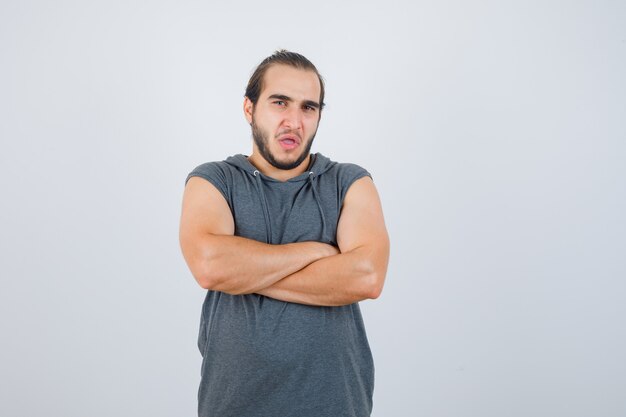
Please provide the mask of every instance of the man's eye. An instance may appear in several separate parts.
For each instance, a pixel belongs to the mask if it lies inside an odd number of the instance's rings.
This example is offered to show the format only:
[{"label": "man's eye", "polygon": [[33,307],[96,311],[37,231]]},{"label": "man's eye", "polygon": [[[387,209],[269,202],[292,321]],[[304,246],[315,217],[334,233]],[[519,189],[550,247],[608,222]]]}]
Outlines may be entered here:
[{"label": "man's eye", "polygon": [[285,104],[285,102],[281,100],[276,100],[278,101],[274,101],[274,104],[276,104],[280,106],[284,106]]},{"label": "man's eye", "polygon": [[306,104],[303,108],[305,109],[303,110],[310,111],[314,111],[315,109],[315,107],[307,105]]}]

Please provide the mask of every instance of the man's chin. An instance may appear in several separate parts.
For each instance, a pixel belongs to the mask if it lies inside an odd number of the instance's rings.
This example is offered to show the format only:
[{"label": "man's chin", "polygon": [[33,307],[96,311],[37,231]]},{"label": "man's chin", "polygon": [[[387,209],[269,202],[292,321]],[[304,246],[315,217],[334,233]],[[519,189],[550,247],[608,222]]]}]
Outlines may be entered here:
[{"label": "man's chin", "polygon": [[304,153],[297,156],[299,157],[288,156],[280,159],[276,158],[272,155],[272,159],[267,161],[273,166],[278,169],[285,170],[291,170],[296,168],[300,166],[307,158],[308,154]]},{"label": "man's chin", "polygon": [[267,161],[273,166],[278,169],[285,170],[291,170],[296,168],[302,164],[302,161],[279,161],[273,160],[275,161]]}]

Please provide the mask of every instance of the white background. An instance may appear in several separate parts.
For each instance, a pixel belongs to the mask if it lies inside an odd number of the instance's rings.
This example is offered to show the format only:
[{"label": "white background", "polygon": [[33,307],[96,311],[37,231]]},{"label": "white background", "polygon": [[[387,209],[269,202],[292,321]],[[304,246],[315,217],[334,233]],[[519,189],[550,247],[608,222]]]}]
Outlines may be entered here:
[{"label": "white background", "polygon": [[185,267],[178,245],[178,219],[185,175],[198,164],[251,150],[250,132],[241,111],[244,87],[255,65],[279,47],[303,53],[315,63],[327,80],[327,105],[313,149],[336,160],[357,163],[370,170],[381,194],[392,243],[392,256],[383,297],[361,303],[377,368],[374,416],[485,417],[626,416],[626,168],[626,4],[621,1],[419,1],[351,2],[69,1],[28,1],[0,2],[0,183],[2,200],[0,223],[0,415],[8,417],[193,416],[201,360],[195,344],[203,293]]}]

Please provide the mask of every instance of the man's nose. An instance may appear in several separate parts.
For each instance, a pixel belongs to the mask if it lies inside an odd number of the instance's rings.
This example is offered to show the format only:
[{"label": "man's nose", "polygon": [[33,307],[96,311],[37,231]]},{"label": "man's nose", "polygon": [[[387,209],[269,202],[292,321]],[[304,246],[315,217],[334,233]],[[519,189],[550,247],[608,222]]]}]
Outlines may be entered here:
[{"label": "man's nose", "polygon": [[298,129],[301,127],[302,117],[302,110],[296,107],[297,106],[293,106],[284,113],[285,117],[284,124],[293,129]]}]

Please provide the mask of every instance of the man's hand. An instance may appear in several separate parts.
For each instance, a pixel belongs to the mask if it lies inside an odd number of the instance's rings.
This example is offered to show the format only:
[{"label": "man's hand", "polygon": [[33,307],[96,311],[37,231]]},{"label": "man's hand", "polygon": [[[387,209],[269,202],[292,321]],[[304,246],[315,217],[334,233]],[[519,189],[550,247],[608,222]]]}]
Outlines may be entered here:
[{"label": "man's hand", "polygon": [[315,261],[338,254],[338,249],[328,244],[317,242],[304,242],[281,245],[272,245],[245,238],[234,236],[234,221],[228,204],[216,187],[204,179],[192,176],[187,183],[184,194],[180,228],[180,244],[185,259],[194,277],[203,288],[234,294],[244,294],[257,292],[298,271]]}]

